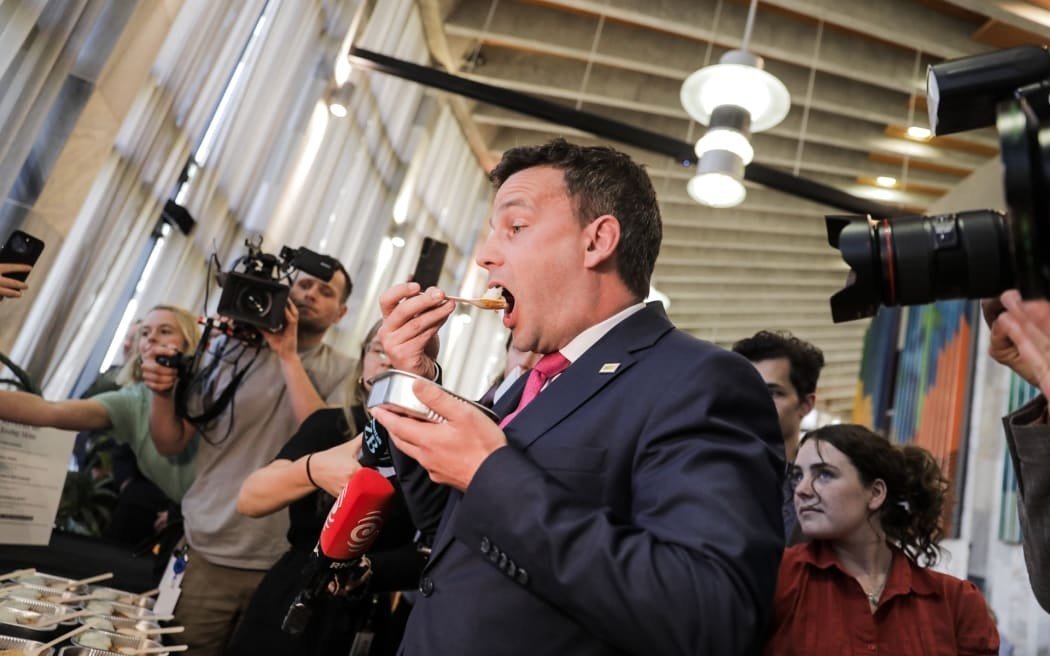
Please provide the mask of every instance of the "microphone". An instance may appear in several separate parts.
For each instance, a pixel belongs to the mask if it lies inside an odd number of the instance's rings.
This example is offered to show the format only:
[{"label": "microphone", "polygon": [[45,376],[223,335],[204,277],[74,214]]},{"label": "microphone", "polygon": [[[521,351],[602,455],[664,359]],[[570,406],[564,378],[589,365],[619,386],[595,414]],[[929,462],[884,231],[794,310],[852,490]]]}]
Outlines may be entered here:
[{"label": "microphone", "polygon": [[350,576],[377,538],[382,527],[385,509],[395,493],[391,483],[377,471],[363,467],[351,476],[328,514],[312,559],[304,570],[308,580],[292,602],[282,623],[282,630],[297,636],[305,629],[312,615],[314,602],[328,592],[331,582],[341,586],[353,581]]}]

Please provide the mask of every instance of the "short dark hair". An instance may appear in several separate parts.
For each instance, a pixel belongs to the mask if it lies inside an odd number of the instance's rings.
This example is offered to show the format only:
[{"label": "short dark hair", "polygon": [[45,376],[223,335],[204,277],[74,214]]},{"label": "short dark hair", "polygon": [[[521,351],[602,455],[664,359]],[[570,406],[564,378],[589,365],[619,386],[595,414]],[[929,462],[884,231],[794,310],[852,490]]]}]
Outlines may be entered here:
[{"label": "short dark hair", "polygon": [[740,340],[732,346],[732,350],[753,362],[786,357],[790,364],[790,380],[798,395],[803,398],[815,392],[821,370],[825,363],[824,356],[821,350],[812,344],[798,338],[786,331],[771,331],[761,330],[751,337]]},{"label": "short dark hair", "polygon": [[858,471],[861,482],[868,487],[877,479],[883,479],[887,488],[886,499],[877,512],[883,530],[914,562],[924,557],[926,566],[936,563],[940,554],[939,541],[943,534],[942,515],[947,498],[948,482],[932,454],[924,448],[914,445],[894,445],[882,436],[862,426],[854,424],[836,424],[822,427],[807,433],[799,443],[815,442],[820,455],[820,443],[830,444],[844,454]]},{"label": "short dark hair", "polygon": [[489,176],[498,189],[514,173],[534,167],[549,166],[562,171],[567,193],[574,203],[578,220],[585,226],[602,215],[612,215],[620,222],[621,235],[616,250],[616,268],[621,278],[631,292],[641,298],[648,297],[651,278],[662,240],[662,224],[655,191],[645,169],[626,154],[607,147],[579,146],[559,138],[539,146],[518,147],[507,150]]},{"label": "short dark hair", "polygon": [[332,259],[336,266],[336,270],[342,273],[346,284],[340,299],[341,303],[346,303],[353,288],[353,284],[349,274],[339,259],[333,257]]}]

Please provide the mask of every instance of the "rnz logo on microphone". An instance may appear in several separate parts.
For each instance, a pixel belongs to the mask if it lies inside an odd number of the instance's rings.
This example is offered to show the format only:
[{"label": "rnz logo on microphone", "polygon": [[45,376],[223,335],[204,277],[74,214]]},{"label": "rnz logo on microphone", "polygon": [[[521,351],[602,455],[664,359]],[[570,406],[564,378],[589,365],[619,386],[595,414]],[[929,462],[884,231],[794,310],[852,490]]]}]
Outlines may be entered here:
[{"label": "rnz logo on microphone", "polygon": [[382,512],[379,510],[372,510],[362,517],[352,530],[347,540],[347,545],[350,553],[359,553],[365,551],[382,527],[383,523]]}]

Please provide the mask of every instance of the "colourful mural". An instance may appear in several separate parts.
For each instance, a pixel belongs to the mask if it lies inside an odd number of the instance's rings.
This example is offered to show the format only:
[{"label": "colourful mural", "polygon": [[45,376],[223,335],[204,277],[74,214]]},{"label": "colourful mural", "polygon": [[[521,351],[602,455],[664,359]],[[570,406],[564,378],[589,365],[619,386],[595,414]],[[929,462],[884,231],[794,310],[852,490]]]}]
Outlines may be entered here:
[{"label": "colourful mural", "polygon": [[897,308],[888,308],[882,307],[872,320],[865,334],[860,372],[854,401],[852,421],[884,434],[888,428],[888,419],[887,412],[891,406],[892,394],[897,355],[898,329],[901,311]]}]

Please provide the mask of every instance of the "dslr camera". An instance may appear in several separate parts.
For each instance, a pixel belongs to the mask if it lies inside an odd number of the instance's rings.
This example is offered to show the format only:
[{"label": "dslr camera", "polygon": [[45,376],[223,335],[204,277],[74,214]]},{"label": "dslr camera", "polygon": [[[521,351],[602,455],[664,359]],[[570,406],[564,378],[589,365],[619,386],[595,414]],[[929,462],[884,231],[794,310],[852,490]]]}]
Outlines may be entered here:
[{"label": "dslr camera", "polygon": [[[230,319],[239,327],[250,326],[258,330],[279,331],[285,326],[284,311],[290,292],[290,277],[293,270],[302,271],[325,281],[330,281],[339,265],[334,258],[316,253],[303,247],[297,248],[282,247],[279,256],[263,252],[261,248],[262,237],[246,239],[247,254],[239,258],[227,272],[219,274],[218,281],[222,290],[217,309],[218,313]],[[238,330],[234,329],[233,335],[238,337]]]},{"label": "dslr camera", "polygon": [[944,299],[993,297],[1015,286],[1025,298],[1050,298],[1050,207],[1047,187],[1050,182],[1050,54],[1044,46],[1017,47],[948,61],[927,68],[927,93],[930,129],[937,136],[995,125],[999,136],[1007,212],[980,209],[936,216],[907,216],[874,220],[869,216],[826,216],[827,238],[851,268],[845,287],[830,298],[832,317],[836,323],[875,315],[879,306],[916,305]]}]

